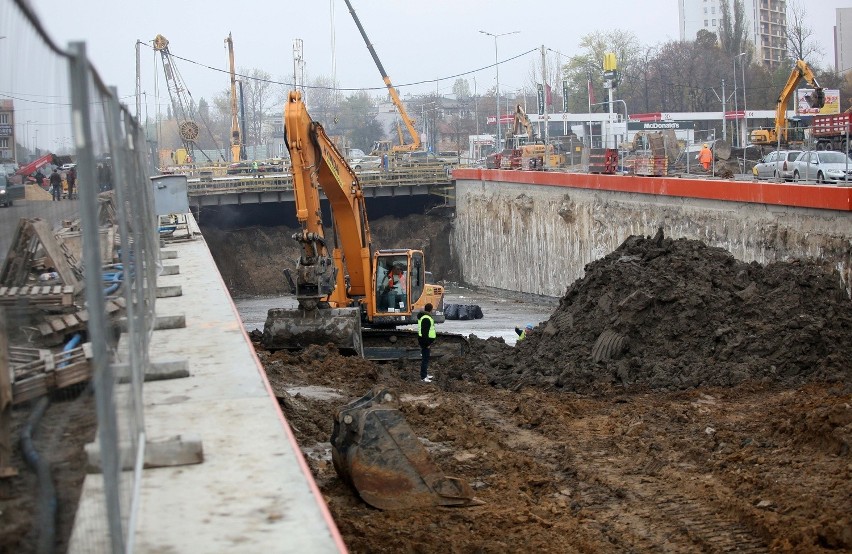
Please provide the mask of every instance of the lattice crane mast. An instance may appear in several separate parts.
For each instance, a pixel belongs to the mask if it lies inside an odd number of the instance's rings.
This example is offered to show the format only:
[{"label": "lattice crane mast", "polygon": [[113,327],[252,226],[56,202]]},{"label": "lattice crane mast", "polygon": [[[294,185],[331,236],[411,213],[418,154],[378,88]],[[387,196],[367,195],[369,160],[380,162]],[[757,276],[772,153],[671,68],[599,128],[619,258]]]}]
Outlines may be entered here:
[{"label": "lattice crane mast", "polygon": [[169,41],[163,36],[158,34],[153,43],[154,49],[160,52],[168,90],[175,118],[178,123],[178,130],[180,138],[189,156],[195,162],[195,144],[199,135],[199,126],[195,120],[195,109],[187,87],[174,63],[168,47]]}]

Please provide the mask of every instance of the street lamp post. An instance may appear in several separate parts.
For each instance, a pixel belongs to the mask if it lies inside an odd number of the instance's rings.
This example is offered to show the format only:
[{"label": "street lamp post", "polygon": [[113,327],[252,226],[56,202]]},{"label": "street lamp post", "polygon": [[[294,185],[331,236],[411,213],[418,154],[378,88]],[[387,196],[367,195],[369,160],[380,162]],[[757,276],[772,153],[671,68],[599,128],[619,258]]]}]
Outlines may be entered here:
[{"label": "street lamp post", "polygon": [[737,57],[734,57],[733,73],[734,81],[734,96],[735,108],[734,112],[735,124],[733,131],[738,140],[732,142],[732,146],[737,142],[741,141],[740,134],[739,120],[738,116],[737,93],[737,86],[736,67]]},{"label": "street lamp post", "polygon": [[501,143],[500,116],[500,103],[499,80],[499,64],[497,44],[497,38],[504,36],[519,33],[519,31],[515,31],[497,34],[479,30],[480,33],[485,34],[494,38],[495,52],[496,84],[497,132],[497,150],[502,151]]},{"label": "street lamp post", "polygon": [[[742,90],[744,113],[744,117],[743,121],[744,127],[744,133],[746,138],[746,142],[743,146],[747,145],[748,141],[747,109],[746,94],[745,71],[745,60],[744,58],[740,61],[742,73]],[[743,52],[737,56],[738,58],[747,55]]]}]

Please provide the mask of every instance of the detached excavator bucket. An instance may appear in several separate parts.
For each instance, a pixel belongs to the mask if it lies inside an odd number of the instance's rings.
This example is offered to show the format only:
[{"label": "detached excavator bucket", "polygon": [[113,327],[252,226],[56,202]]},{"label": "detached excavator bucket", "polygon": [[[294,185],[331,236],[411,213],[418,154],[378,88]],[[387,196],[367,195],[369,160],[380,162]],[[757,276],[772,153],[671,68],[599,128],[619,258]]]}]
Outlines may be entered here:
[{"label": "detached excavator bucket", "polygon": [[264,347],[270,350],[296,350],[312,345],[323,345],[331,343],[337,346],[341,351],[363,356],[363,349],[359,310],[355,308],[334,308],[309,310],[297,309],[283,309],[275,308],[268,311],[261,342]]},{"label": "detached excavator bucket", "polygon": [[376,508],[387,510],[441,506],[463,506],[482,505],[481,501],[475,499],[469,485],[460,479],[444,476],[431,458],[398,409],[396,394],[382,387],[376,387],[366,395],[337,410],[331,439],[333,463],[338,475],[358,492],[363,500]]}]

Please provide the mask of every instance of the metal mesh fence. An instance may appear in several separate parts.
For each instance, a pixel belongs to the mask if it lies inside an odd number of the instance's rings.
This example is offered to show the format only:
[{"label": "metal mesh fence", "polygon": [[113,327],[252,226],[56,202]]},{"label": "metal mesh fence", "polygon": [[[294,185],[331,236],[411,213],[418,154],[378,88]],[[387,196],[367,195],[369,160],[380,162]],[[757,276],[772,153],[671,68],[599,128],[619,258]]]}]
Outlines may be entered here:
[{"label": "metal mesh fence", "polygon": [[41,551],[120,552],[132,550],[133,530],[145,444],[142,386],[154,320],[159,244],[145,137],[138,124],[90,64],[82,42],[61,49],[52,42],[29,5],[21,0],[0,0],[0,160],[4,164],[0,182],[0,254],[4,255],[0,277],[0,387],[0,482],[8,493],[0,496],[0,551]]}]

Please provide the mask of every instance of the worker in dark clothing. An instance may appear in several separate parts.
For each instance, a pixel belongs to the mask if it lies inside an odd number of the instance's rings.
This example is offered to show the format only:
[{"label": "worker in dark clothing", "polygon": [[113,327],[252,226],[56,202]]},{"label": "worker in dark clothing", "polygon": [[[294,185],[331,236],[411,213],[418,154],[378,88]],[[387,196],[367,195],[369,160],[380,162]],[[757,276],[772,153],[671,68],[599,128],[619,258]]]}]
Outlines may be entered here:
[{"label": "worker in dark clothing", "polygon": [[418,340],[421,350],[421,364],[420,377],[422,382],[428,383],[432,381],[432,377],[427,372],[429,363],[430,349],[436,338],[435,322],[431,315],[433,307],[431,303],[427,303],[424,307],[424,311],[421,315],[418,324]]},{"label": "worker in dark clothing", "polygon": [[75,168],[71,168],[68,172],[66,178],[68,185],[68,193],[67,197],[69,200],[74,198],[75,194],[76,174]]},{"label": "worker in dark clothing", "polygon": [[49,179],[53,201],[60,201],[62,193],[62,179],[57,169],[54,169]]}]

